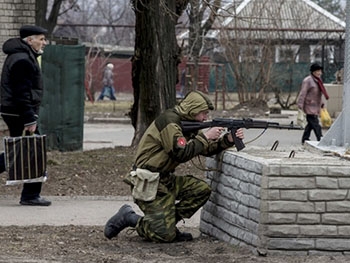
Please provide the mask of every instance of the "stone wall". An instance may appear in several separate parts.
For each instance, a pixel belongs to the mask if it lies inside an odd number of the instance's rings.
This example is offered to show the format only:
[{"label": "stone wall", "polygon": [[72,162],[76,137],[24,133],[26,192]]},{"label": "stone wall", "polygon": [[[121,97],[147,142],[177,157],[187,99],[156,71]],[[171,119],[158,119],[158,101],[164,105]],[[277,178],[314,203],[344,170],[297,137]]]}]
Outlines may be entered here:
[{"label": "stone wall", "polygon": [[[16,37],[19,35],[18,30],[23,24],[35,24],[35,0],[0,0],[0,22],[1,20],[0,29],[0,40],[1,46],[8,39],[12,37]],[[0,61],[1,69],[5,56],[1,51]]]},{"label": "stone wall", "polygon": [[350,162],[336,157],[302,151],[294,153],[294,158],[290,158],[290,153],[286,151],[263,151],[259,148],[237,152],[226,151],[221,159],[207,158],[207,167],[216,169],[219,165],[220,172],[208,172],[208,181],[211,185],[213,191],[209,200],[202,210],[200,228],[202,232],[235,245],[246,246],[256,249],[263,253],[282,253],[306,255],[328,253],[350,253]]}]

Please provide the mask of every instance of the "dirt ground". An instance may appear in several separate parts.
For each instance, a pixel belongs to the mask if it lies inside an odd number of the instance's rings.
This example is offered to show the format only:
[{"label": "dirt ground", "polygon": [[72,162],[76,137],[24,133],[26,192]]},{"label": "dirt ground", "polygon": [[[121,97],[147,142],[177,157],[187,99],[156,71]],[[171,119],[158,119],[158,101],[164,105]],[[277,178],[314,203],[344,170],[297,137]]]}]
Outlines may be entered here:
[{"label": "dirt ground", "polygon": [[[134,231],[123,231],[117,239],[107,240],[103,235],[103,226],[92,227],[68,225],[59,227],[44,225],[43,226],[27,227],[12,226],[8,227],[0,227],[0,262],[63,262],[67,263],[86,262],[99,262],[103,263],[116,262],[183,262],[189,263],[240,262],[244,263],[263,262],[279,263],[284,262],[324,263],[333,262],[348,262],[345,257],[333,257],[329,256],[311,257],[273,256],[261,257],[247,249],[239,248],[229,244],[201,234],[198,229],[181,229],[192,233],[195,238],[192,242],[164,244],[153,243],[142,240]],[[48,152],[48,163],[49,179],[43,186],[42,196],[66,196],[89,195],[102,196],[129,195],[129,188],[122,180],[132,162],[134,151],[131,147],[117,147],[83,152]],[[191,174],[203,178],[203,173],[190,162],[180,166],[177,170],[177,174]],[[6,178],[2,177],[0,191],[2,195],[13,195],[18,198],[22,186],[4,186]],[[194,165],[200,165],[199,161],[195,160]]]},{"label": "dirt ground", "polygon": [[[43,225],[32,227],[22,227],[16,226],[0,227],[0,262],[8,263],[21,262],[33,262],[42,263],[50,262],[81,263],[140,262],[159,262],[170,263],[175,262],[194,263],[237,262],[241,263],[262,262],[280,263],[285,262],[321,263],[336,262],[349,262],[350,258],[339,256],[300,256],[276,255],[260,256],[247,249],[239,248],[229,244],[201,234],[198,229],[181,229],[192,233],[195,238],[192,242],[162,244],[147,242],[141,239],[134,231],[123,231],[117,239],[107,240],[103,235],[103,226],[90,227],[69,225],[58,227]],[[49,176],[48,181],[43,185],[42,196],[113,196],[130,195],[128,186],[122,181],[131,166],[135,151],[130,147],[117,147],[81,152],[48,152],[48,170]],[[192,174],[203,179],[204,172],[194,166],[200,166],[199,160],[194,160],[194,163],[189,162],[180,166],[177,170],[177,174]],[[2,175],[0,182],[0,195],[9,195],[18,200],[22,186],[5,186],[6,177]]]}]

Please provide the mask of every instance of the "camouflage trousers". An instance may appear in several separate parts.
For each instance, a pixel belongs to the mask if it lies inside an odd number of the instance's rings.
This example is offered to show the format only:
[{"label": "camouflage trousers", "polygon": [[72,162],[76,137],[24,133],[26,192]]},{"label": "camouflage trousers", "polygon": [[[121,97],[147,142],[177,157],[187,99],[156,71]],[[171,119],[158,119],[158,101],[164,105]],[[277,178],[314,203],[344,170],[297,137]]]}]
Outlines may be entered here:
[{"label": "camouflage trousers", "polygon": [[204,205],[210,196],[211,190],[208,184],[204,181],[189,175],[185,176],[174,176],[172,173],[165,183],[161,178],[158,189],[156,199],[152,201],[147,201],[135,200],[135,202],[143,212],[144,216],[138,222],[136,229],[140,236],[148,240],[156,242],[171,242],[175,240],[176,236],[176,224],[184,218],[189,218],[200,208]]}]

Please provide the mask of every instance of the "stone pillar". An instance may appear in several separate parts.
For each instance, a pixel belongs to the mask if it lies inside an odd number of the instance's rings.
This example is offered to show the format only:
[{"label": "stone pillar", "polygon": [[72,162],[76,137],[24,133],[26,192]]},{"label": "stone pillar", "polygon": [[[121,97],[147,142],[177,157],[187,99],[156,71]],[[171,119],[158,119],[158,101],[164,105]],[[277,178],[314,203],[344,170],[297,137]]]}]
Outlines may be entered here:
[{"label": "stone pillar", "polygon": [[331,95],[328,101],[326,101],[326,107],[329,113],[332,118],[337,118],[342,111],[343,103],[343,84],[327,84],[325,83],[324,85],[329,95],[330,93]]},{"label": "stone pillar", "polygon": [[[350,111],[350,49],[350,39],[346,37],[345,44],[345,54],[344,77],[343,100],[342,112],[332,125],[325,135],[321,140],[316,147],[333,146],[343,147],[350,144],[350,119],[347,115]],[[347,15],[346,20],[346,35],[349,36],[350,32],[350,5],[348,0],[347,3],[346,10]]]},{"label": "stone pillar", "polygon": [[350,246],[350,180],[349,176],[350,164],[348,160],[305,151],[296,151],[294,157],[284,149],[273,151],[267,151],[262,148],[247,148],[240,152],[227,151],[220,155],[207,159],[206,164],[208,168],[214,170],[207,173],[208,182],[213,190],[208,202],[203,206],[201,213],[200,230],[204,233],[237,246],[244,246],[265,254],[310,255],[348,255]]}]

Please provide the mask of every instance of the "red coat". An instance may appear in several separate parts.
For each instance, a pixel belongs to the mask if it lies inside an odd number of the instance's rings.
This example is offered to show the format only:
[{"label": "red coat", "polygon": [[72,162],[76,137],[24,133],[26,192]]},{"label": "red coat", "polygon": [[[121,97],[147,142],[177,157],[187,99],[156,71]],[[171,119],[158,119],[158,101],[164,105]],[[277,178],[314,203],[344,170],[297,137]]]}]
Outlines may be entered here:
[{"label": "red coat", "polygon": [[321,107],[323,103],[322,98],[322,94],[320,89],[317,83],[310,74],[303,80],[300,92],[297,101],[298,108],[303,110],[306,114],[315,115],[319,115]]}]

